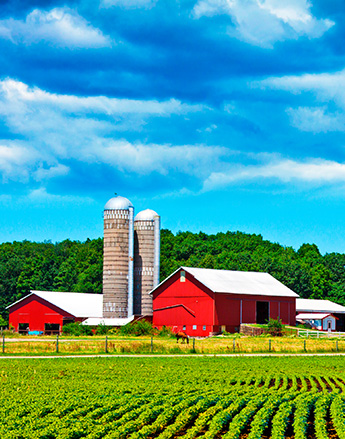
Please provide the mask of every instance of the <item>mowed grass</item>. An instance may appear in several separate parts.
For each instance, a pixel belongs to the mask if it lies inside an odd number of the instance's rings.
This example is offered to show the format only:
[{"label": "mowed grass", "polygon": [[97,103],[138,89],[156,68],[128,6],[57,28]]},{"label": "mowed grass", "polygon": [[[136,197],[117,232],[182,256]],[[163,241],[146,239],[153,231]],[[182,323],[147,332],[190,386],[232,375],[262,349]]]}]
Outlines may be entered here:
[{"label": "mowed grass", "polygon": [[345,352],[345,340],[332,338],[312,339],[307,339],[291,337],[225,337],[213,337],[201,339],[189,339],[189,344],[177,343],[174,338],[164,339],[155,337],[151,339],[147,337],[120,338],[110,337],[105,342],[105,337],[101,338],[59,339],[57,353],[57,339],[46,338],[38,338],[34,340],[26,340],[22,338],[17,341],[9,340],[5,342],[5,353],[0,348],[0,356],[30,354],[28,355],[53,354],[67,355],[76,354],[100,354],[104,353],[115,354],[186,354],[194,353],[203,354],[259,353],[322,353]]}]

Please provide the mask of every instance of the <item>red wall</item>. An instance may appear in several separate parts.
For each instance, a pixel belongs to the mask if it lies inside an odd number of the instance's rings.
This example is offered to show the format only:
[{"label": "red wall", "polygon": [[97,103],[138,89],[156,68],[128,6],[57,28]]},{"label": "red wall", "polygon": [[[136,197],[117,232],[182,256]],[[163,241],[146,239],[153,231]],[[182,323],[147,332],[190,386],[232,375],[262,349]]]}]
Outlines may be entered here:
[{"label": "red wall", "polygon": [[153,293],[153,323],[155,327],[170,326],[176,331],[184,328],[187,335],[206,336],[213,332],[219,332],[222,328],[229,332],[235,332],[239,328],[241,321],[241,306],[242,308],[242,323],[256,323],[256,301],[262,301],[269,302],[269,317],[273,319],[280,318],[284,324],[295,325],[295,298],[281,298],[272,296],[240,295],[219,293],[215,294],[186,272],[185,282],[180,282],[180,270]]},{"label": "red wall", "polygon": [[43,299],[35,295],[32,295],[12,307],[11,307],[9,315],[9,323],[18,331],[19,323],[29,323],[30,331],[45,331],[45,323],[60,324],[60,331],[63,324],[63,318],[74,319],[72,315],[51,304]]},{"label": "red wall", "polygon": [[295,325],[295,298],[282,298],[271,296],[260,296],[236,295],[219,293],[215,295],[215,307],[216,311],[215,316],[215,325],[221,329],[221,326],[225,325],[228,332],[233,332],[240,326],[241,312],[241,301],[242,303],[242,323],[256,323],[256,301],[262,301],[269,302],[269,317],[272,319],[276,319],[280,318],[284,324]]},{"label": "red wall", "polygon": [[185,325],[185,331],[188,335],[203,336],[208,336],[210,332],[213,332],[214,318],[214,306],[213,293],[208,290],[205,286],[196,281],[193,277],[186,273],[185,282],[180,282],[180,272],[179,272],[169,279],[153,293],[153,325],[159,328],[165,325],[172,327],[174,331],[182,330]]}]

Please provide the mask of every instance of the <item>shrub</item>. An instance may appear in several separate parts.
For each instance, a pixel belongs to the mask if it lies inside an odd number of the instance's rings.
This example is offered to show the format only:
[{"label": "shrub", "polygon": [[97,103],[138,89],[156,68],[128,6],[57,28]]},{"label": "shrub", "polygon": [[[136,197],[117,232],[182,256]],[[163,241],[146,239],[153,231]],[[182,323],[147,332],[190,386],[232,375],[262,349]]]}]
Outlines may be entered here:
[{"label": "shrub", "polygon": [[282,332],[284,327],[280,319],[279,318],[277,320],[271,319],[270,319],[267,325],[267,331],[270,335],[275,336],[282,336]]},{"label": "shrub", "polygon": [[98,325],[95,332],[96,332],[97,335],[105,335],[109,333],[109,327],[108,327],[102,323]]},{"label": "shrub", "polygon": [[111,335],[118,335],[119,333],[119,328],[114,327],[114,328],[109,329],[108,333]]},{"label": "shrub", "polygon": [[62,327],[62,333],[65,335],[79,336],[82,335],[93,335],[91,328],[88,326],[81,325],[79,322],[73,322],[67,324]]},{"label": "shrub", "polygon": [[159,330],[158,331],[157,335],[160,337],[175,337],[175,333],[172,331],[171,327],[165,326],[165,325]]},{"label": "shrub", "polygon": [[138,320],[133,323],[129,323],[125,325],[120,328],[119,333],[122,335],[133,335],[137,336],[146,335],[151,335],[154,333],[154,329],[151,323],[145,320]]}]

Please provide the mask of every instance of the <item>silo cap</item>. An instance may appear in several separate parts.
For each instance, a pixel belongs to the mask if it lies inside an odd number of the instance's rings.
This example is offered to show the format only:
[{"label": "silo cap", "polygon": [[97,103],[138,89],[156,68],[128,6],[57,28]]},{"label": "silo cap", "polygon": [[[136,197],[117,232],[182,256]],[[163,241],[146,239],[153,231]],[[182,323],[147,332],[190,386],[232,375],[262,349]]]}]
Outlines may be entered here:
[{"label": "silo cap", "polygon": [[113,198],[112,198],[108,201],[104,207],[104,210],[127,210],[131,207],[133,207],[132,203],[126,198],[121,196],[117,196]]},{"label": "silo cap", "polygon": [[159,215],[154,211],[150,209],[146,209],[138,213],[135,217],[135,221],[142,221],[155,220],[153,219]]}]

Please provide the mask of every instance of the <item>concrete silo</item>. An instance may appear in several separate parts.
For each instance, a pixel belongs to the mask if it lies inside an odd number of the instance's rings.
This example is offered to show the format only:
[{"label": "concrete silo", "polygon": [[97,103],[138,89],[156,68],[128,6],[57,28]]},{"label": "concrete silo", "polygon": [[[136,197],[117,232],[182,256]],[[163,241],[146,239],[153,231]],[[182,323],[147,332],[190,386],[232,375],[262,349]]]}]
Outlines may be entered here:
[{"label": "concrete silo", "polygon": [[133,225],[134,209],[132,203],[126,198],[120,196],[116,196],[108,201],[104,208],[104,248],[103,271],[103,318],[126,318],[133,315],[133,248],[134,230]]},{"label": "concrete silo", "polygon": [[147,293],[159,284],[160,256],[160,218],[158,214],[152,210],[148,209],[137,214],[134,223],[134,315],[153,316],[152,305],[152,296]]}]

